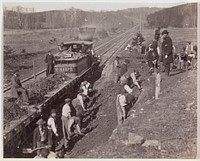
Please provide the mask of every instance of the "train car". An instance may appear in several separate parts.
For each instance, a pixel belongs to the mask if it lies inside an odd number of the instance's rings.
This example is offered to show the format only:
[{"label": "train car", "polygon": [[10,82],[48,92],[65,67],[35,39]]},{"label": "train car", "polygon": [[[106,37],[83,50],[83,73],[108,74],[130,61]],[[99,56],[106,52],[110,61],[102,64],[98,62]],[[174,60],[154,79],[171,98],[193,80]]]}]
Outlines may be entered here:
[{"label": "train car", "polygon": [[90,28],[86,27],[84,28],[80,28],[79,30],[80,32],[79,41],[66,42],[62,42],[59,46],[59,52],[54,55],[55,57],[55,72],[57,73],[61,73],[59,72],[65,73],[70,76],[75,76],[79,75],[86,70],[91,67],[94,62],[95,60],[96,62],[93,46],[93,42],[92,42],[95,31],[95,28]]}]

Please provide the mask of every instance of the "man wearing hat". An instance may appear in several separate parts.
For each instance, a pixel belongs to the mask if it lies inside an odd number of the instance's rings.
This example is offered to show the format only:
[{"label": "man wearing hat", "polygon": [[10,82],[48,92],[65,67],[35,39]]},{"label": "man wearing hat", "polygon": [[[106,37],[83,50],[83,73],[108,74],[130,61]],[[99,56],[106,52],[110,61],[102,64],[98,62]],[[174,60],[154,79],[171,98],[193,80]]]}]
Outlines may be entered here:
[{"label": "man wearing hat", "polygon": [[173,47],[172,40],[168,34],[170,33],[166,30],[165,29],[162,33],[163,40],[162,45],[162,52],[163,60],[163,64],[165,68],[165,74],[168,76],[170,76],[170,67],[172,62],[173,64]]},{"label": "man wearing hat", "polygon": [[[35,128],[33,136],[33,149],[42,147],[47,146],[50,141],[49,132],[45,124],[47,123],[42,119],[39,119],[36,124],[39,126],[36,128]],[[38,156],[40,154],[40,150],[38,150],[37,152]]]},{"label": "man wearing hat", "polygon": [[47,127],[49,131],[50,136],[48,137],[50,137],[49,140],[50,141],[49,144],[50,145],[52,150],[54,150],[55,146],[55,136],[58,136],[56,122],[56,111],[57,110],[53,109],[51,110],[51,114],[49,118],[48,119],[47,123]]},{"label": "man wearing hat", "polygon": [[157,41],[159,41],[160,37],[160,27],[158,27],[155,31],[154,39]]},{"label": "man wearing hat", "polygon": [[[71,117],[71,109],[70,104],[71,100],[70,98],[66,98],[65,100],[65,104],[62,109],[62,114],[61,118],[62,122],[62,127],[64,139],[68,138],[69,140],[69,135],[70,137],[68,130],[68,122]],[[66,134],[67,132],[67,136],[66,138]]]},{"label": "man wearing hat", "polygon": [[45,63],[47,64],[46,75],[47,76],[51,75],[49,74],[54,74],[54,69],[55,59],[51,52],[51,50],[49,50],[47,56],[46,54]]},{"label": "man wearing hat", "polygon": [[158,64],[159,63],[157,63],[159,58],[157,50],[157,45],[152,43],[152,44],[149,45],[149,49],[146,56],[147,56],[148,66],[150,67],[151,75],[154,71],[155,73],[154,68],[156,68],[157,70]]},{"label": "man wearing hat", "polygon": [[23,101],[23,104],[28,105],[29,103],[28,91],[24,88],[23,88],[21,83],[19,74],[19,70],[15,70],[14,73],[14,74],[11,79],[11,93],[12,97],[17,98],[19,97],[19,93],[21,93]]}]

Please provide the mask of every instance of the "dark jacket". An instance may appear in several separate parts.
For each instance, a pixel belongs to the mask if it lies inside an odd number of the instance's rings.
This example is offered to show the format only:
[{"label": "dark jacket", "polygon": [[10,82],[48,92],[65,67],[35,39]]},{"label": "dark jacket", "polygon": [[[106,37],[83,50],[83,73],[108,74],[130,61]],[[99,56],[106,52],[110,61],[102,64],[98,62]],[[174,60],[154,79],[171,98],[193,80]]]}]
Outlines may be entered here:
[{"label": "dark jacket", "polygon": [[11,79],[11,96],[15,98],[18,98],[18,95],[17,88],[21,88],[22,86],[20,80],[21,79],[17,76],[13,75]]},{"label": "dark jacket", "polygon": [[[33,148],[37,148],[37,142],[41,142],[41,136],[39,131],[39,127],[35,128],[33,136]],[[45,130],[45,134],[44,132],[45,141],[43,143],[47,145],[47,144],[51,143],[49,142],[51,141],[49,135],[50,137],[50,133],[48,129],[46,127]]]},{"label": "dark jacket", "polygon": [[[173,63],[173,48],[172,39],[168,36],[164,38],[162,45],[162,49],[163,63]],[[168,56],[169,57],[165,58],[166,54]]]},{"label": "dark jacket", "polygon": [[55,60],[53,55],[51,54],[52,55],[47,54],[45,59],[45,63],[49,64],[53,64],[53,63]]}]

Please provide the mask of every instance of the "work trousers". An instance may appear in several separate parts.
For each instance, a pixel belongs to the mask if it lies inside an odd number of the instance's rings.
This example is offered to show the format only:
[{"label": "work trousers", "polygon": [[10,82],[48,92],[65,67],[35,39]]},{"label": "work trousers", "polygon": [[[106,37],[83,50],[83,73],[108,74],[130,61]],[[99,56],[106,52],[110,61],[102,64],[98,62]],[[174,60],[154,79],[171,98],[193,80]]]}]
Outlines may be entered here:
[{"label": "work trousers", "polygon": [[50,74],[54,74],[54,64],[48,63],[47,66],[46,72],[46,76],[49,76]]},{"label": "work trousers", "polygon": [[29,102],[28,92],[25,88],[19,87],[20,88],[16,88],[17,92],[21,92],[22,96],[23,102]]},{"label": "work trousers", "polygon": [[52,129],[48,129],[49,131],[49,136],[47,137],[49,137],[48,141],[49,139],[48,145],[52,146],[51,147],[51,150],[54,151],[55,147],[55,140],[56,138],[54,132],[53,133]]},{"label": "work trousers", "polygon": [[125,118],[123,117],[123,113],[121,109],[121,107],[117,107],[117,115],[118,125],[120,125],[124,122]]},{"label": "work trousers", "polygon": [[[62,126],[64,138],[65,138],[69,137],[70,135],[68,130],[68,126],[69,120],[70,117],[68,117],[62,116],[61,118],[62,122]],[[67,133],[67,137],[66,136]]]},{"label": "work trousers", "polygon": [[168,76],[170,76],[169,72],[170,74],[171,63],[166,63],[164,64],[165,70],[165,74]]}]

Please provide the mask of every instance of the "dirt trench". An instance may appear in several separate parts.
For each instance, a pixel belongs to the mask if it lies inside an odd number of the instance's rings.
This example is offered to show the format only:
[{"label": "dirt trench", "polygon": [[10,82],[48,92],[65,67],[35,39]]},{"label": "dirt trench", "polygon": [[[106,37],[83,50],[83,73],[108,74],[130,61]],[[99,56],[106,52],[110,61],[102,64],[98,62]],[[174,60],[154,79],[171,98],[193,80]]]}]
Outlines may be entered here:
[{"label": "dirt trench", "polygon": [[[89,108],[89,112],[87,112],[85,117],[83,120],[83,131],[87,135],[80,138],[75,139],[73,145],[71,152],[67,157],[72,158],[80,158],[87,152],[107,142],[110,137],[117,126],[117,118],[115,102],[116,102],[116,97],[119,92],[120,85],[114,82],[114,78],[115,74],[113,71],[112,65],[113,59],[111,59],[103,69],[101,78],[95,82],[94,87],[98,92],[94,98],[92,102],[92,106]],[[134,54],[128,52],[122,51],[118,53],[122,58],[122,62],[125,58],[129,58],[130,62],[128,66],[129,70],[134,71],[132,70],[138,68],[141,73],[146,73],[147,70],[145,70],[146,66],[145,64],[136,64],[135,58]],[[135,96],[138,97],[140,92],[135,86]],[[148,74],[143,74],[146,75]]]}]

